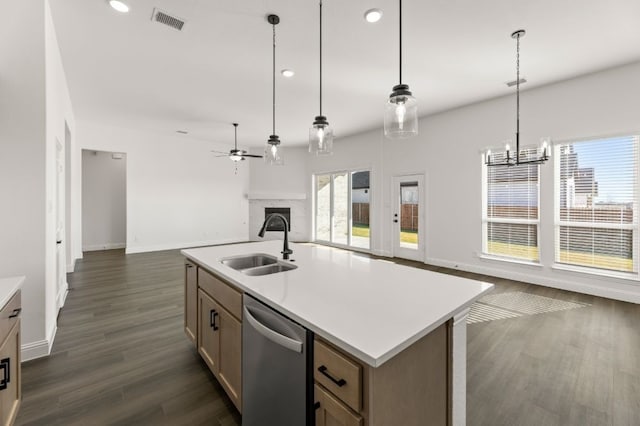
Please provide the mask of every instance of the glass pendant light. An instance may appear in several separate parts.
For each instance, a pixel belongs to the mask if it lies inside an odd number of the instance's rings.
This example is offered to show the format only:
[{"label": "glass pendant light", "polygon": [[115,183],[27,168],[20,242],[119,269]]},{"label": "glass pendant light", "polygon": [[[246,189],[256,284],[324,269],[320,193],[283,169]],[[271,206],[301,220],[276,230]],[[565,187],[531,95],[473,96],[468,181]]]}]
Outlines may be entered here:
[{"label": "glass pendant light", "polygon": [[520,79],[520,39],[527,33],[523,29],[512,32],[511,37],[516,40],[516,66],[517,70],[516,75],[516,148],[514,156],[511,151],[510,140],[505,145],[505,152],[501,155],[492,157],[490,149],[485,154],[485,164],[488,166],[509,166],[525,164],[543,164],[550,158],[550,138],[546,137],[540,139],[540,143],[537,150],[531,149],[521,151],[520,146],[520,85],[521,81],[527,82]]},{"label": "glass pendant light", "polygon": [[319,29],[319,58],[320,56],[319,66],[320,74],[319,83],[320,90],[319,95],[319,115],[315,117],[315,119],[309,133],[309,152],[318,155],[325,155],[332,154],[333,146],[333,132],[326,118],[322,113],[322,0],[320,0],[319,5]]},{"label": "glass pendant light", "polygon": [[402,0],[399,1],[399,84],[393,87],[392,92],[386,105],[384,123],[384,133],[387,138],[396,139],[406,138],[414,136],[418,134],[418,121],[417,100],[413,97],[408,85],[402,83]]},{"label": "glass pendant light", "polygon": [[276,15],[270,14],[267,18],[268,22],[272,25],[273,33],[273,70],[272,88],[273,104],[272,127],[272,133],[268,139],[264,157],[267,164],[272,165],[284,165],[284,160],[282,154],[282,149],[280,146],[280,140],[278,135],[276,135],[275,127],[275,110],[276,106],[275,89],[275,78],[276,74],[275,65],[276,37],[275,26],[280,22],[280,18]]}]

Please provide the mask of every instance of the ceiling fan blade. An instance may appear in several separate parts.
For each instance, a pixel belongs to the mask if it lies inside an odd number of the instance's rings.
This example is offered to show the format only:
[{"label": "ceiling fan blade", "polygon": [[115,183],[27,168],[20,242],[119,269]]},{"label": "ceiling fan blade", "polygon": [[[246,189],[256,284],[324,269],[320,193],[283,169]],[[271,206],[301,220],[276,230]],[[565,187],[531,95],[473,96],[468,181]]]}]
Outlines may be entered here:
[{"label": "ceiling fan blade", "polygon": [[262,157],[264,156],[260,155],[244,154],[243,157],[260,158],[264,158]]},{"label": "ceiling fan blade", "polygon": [[211,152],[210,150],[210,152],[218,154],[222,154],[229,155],[229,152],[225,152],[212,150]]},{"label": "ceiling fan blade", "polygon": [[214,157],[218,158],[219,157],[229,157],[229,154],[222,154],[220,155],[215,155]]}]

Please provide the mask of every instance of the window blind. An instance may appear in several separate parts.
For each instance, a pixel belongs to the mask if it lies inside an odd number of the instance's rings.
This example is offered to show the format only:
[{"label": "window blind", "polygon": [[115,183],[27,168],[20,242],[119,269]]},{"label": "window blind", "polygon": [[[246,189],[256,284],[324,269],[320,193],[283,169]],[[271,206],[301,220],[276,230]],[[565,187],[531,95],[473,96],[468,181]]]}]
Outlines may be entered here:
[{"label": "window blind", "polygon": [[556,223],[555,256],[558,263],[608,270],[637,273],[638,223],[636,212],[638,207],[638,135],[603,139],[572,142],[556,146]]},{"label": "window blind", "polygon": [[[538,230],[539,164],[525,164],[516,166],[498,166],[486,167],[486,175],[484,201],[484,253],[504,257],[537,262],[539,258],[538,241]],[[522,150],[521,158],[525,159],[538,153],[535,149]],[[492,154],[493,158],[497,163],[506,159],[506,152]]]}]

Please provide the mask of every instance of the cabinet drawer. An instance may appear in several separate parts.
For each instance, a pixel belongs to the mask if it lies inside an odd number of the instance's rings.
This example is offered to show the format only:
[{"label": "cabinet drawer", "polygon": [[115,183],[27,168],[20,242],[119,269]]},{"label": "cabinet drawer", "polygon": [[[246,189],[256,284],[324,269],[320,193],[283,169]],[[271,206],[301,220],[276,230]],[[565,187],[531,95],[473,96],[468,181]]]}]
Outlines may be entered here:
[{"label": "cabinet drawer", "polygon": [[242,293],[201,268],[198,268],[198,286],[212,297],[233,315],[240,320],[242,319]]},{"label": "cabinet drawer", "polygon": [[316,340],[314,344],[314,379],[355,411],[360,411],[362,404],[362,367],[357,363],[321,341]]},{"label": "cabinet drawer", "polygon": [[21,307],[21,292],[19,289],[10,300],[5,305],[0,311],[0,344],[2,344],[12,328],[18,321]]},{"label": "cabinet drawer", "polygon": [[316,426],[360,426],[364,423],[362,417],[352,412],[329,393],[316,384],[314,387],[314,392],[316,415]]}]

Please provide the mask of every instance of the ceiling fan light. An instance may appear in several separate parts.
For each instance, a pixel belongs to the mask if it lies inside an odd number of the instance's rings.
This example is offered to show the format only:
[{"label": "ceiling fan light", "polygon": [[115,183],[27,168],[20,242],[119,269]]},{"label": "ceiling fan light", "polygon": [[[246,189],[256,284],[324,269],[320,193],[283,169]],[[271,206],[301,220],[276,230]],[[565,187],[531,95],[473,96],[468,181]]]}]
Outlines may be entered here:
[{"label": "ceiling fan light", "polygon": [[229,155],[230,160],[234,162],[238,162],[244,160],[244,157],[241,155],[237,153],[233,153]]},{"label": "ceiling fan light", "polygon": [[333,131],[329,124],[324,116],[317,116],[309,132],[309,152],[316,155],[331,155],[333,152],[333,137],[334,139]]}]

